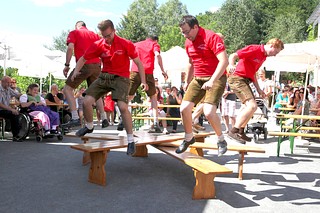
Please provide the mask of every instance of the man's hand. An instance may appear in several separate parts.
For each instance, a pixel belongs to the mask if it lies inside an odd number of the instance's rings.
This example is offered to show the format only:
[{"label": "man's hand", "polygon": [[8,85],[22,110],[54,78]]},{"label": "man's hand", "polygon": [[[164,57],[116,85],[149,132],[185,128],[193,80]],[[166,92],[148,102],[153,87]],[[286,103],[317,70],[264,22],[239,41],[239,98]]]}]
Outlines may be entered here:
[{"label": "man's hand", "polygon": [[164,71],[163,70],[162,74],[166,82],[167,79],[168,81],[168,76],[166,72]]},{"label": "man's hand", "polygon": [[142,88],[144,91],[148,91],[149,88],[147,84],[146,83],[142,83]]},{"label": "man's hand", "polygon": [[257,91],[261,98],[264,98],[262,99],[266,98],[266,93],[265,95],[264,91],[262,91],[261,89]]},{"label": "man's hand", "polygon": [[228,67],[229,73],[229,74],[233,74],[236,68],[236,66],[234,65],[230,65],[230,63]]},{"label": "man's hand", "polygon": [[72,76],[71,77],[71,81],[75,81],[74,80],[79,74],[79,72],[74,71]]},{"label": "man's hand", "polygon": [[70,69],[70,67],[65,66],[63,70],[63,73],[66,78],[67,78],[68,73]]},{"label": "man's hand", "polygon": [[202,89],[206,90],[210,90],[212,88],[213,84],[211,81],[206,81],[208,82],[205,82],[201,88]]}]

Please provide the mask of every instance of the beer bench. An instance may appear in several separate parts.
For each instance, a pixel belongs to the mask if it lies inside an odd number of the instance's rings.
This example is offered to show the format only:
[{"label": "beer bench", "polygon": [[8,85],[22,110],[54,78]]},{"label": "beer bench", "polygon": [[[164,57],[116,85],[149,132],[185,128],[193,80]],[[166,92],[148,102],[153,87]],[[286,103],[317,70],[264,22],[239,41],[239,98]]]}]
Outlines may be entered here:
[{"label": "beer bench", "polygon": [[[222,174],[233,173],[230,169],[215,163],[196,154],[192,153],[186,153],[181,155],[175,154],[175,148],[170,147],[156,146],[158,144],[162,144],[181,140],[184,138],[184,134],[166,135],[162,135],[158,136],[141,132],[133,134],[139,138],[139,140],[136,144],[137,151],[134,157],[147,157],[148,155],[146,145],[153,145],[158,149],[184,162],[195,170],[194,175],[195,175],[196,183],[193,194],[193,199],[206,199],[215,197],[215,190],[213,180],[217,174]],[[102,139],[103,135],[91,136],[87,135],[81,138],[87,143],[70,146],[71,148],[88,153],[90,158],[91,163],[88,176],[88,180],[89,182],[105,186],[106,184],[106,172],[105,165],[107,160],[108,152],[113,149],[123,148],[127,147],[127,137],[120,137],[116,140],[114,136],[109,137],[112,139],[110,139],[98,142],[89,142],[88,144],[89,139],[96,138]],[[204,141],[207,136],[213,134],[214,132],[195,134],[196,141]],[[109,138],[106,134],[104,138]]]},{"label": "beer bench", "polygon": [[[281,114],[277,114],[275,118],[280,119],[280,127],[281,131],[274,131],[267,133],[271,136],[278,136],[277,153],[278,158],[280,154],[280,148],[281,144],[284,140],[283,141],[283,137],[289,137],[290,144],[291,154],[293,154],[294,142],[294,138],[299,136],[303,137],[312,138],[319,138],[320,134],[316,133],[302,133],[298,131],[303,130],[319,130],[318,127],[313,127],[303,126],[305,125],[307,121],[311,120],[315,121],[316,120],[320,120],[320,116],[308,115]],[[291,119],[289,118],[293,119],[292,124],[291,126],[284,125],[282,121],[286,119]],[[300,123],[299,120],[303,120]]]},{"label": "beer bench", "polygon": [[206,199],[215,198],[216,193],[215,192],[214,179],[216,175],[223,174],[229,174],[233,171],[229,169],[212,161],[190,152],[185,152],[178,155],[175,151],[176,148],[157,145],[152,146],[167,154],[181,161],[192,168],[194,170],[195,184],[193,192],[192,199],[196,200],[199,199]]},{"label": "beer bench", "polygon": [[[238,146],[228,145],[228,151],[235,151],[239,153],[238,173],[238,177],[241,181],[243,178],[243,170],[244,158],[245,154],[249,152],[260,153],[265,153],[265,150],[261,148],[257,147],[252,147],[244,145],[242,146]],[[196,142],[188,147],[190,147],[190,152],[196,154],[200,156],[204,156],[203,149],[209,149],[218,150],[217,144],[205,142],[206,143],[200,142]],[[175,147],[179,146],[182,142],[183,141],[177,141],[173,142],[163,144],[160,145],[164,146],[171,146]]]}]

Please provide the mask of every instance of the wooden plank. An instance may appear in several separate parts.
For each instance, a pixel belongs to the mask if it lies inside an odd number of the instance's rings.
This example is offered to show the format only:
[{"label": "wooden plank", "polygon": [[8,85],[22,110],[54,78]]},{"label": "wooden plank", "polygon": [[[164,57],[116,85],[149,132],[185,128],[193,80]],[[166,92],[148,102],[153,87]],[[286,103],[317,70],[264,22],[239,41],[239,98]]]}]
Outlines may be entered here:
[{"label": "wooden plank", "polygon": [[154,145],[154,147],[171,156],[183,162],[193,168],[205,174],[215,173],[216,174],[223,174],[232,173],[232,170],[229,169],[221,165],[209,160],[202,157],[189,152],[184,152],[180,154],[175,153],[175,148],[171,147],[161,146]]},{"label": "wooden plank", "polygon": [[[181,121],[182,119],[183,118],[171,117],[158,117],[158,120],[174,120]],[[155,118],[151,117],[145,117],[135,116],[131,118],[134,120],[152,120]]]},{"label": "wooden plank", "polygon": [[[300,126],[302,127],[297,126],[299,127],[296,127],[296,129],[303,130],[320,130],[320,127],[305,126]],[[293,127],[291,126],[282,126],[283,129],[293,129]]]},{"label": "wooden plank", "polygon": [[[265,150],[261,148],[257,147],[253,147],[245,145],[242,146],[228,145],[228,151],[248,152],[263,153],[265,153]],[[189,147],[192,148],[211,149],[217,150],[218,148],[216,143],[212,143],[204,142],[206,143],[195,142],[195,143],[190,145]],[[183,142],[181,141],[174,141],[176,142],[171,142],[163,144],[160,145],[166,146],[170,146],[177,147]]]},{"label": "wooden plank", "polygon": [[[245,153],[250,152],[261,153],[265,153],[265,150],[261,148],[257,147],[252,147],[244,145],[242,146],[232,146],[228,145],[228,151],[235,151],[239,152],[238,172],[238,177],[241,181],[243,178],[243,169],[244,159]],[[203,149],[212,149],[216,150],[218,149],[217,144],[211,143],[205,142],[207,143],[196,142],[188,147],[190,147],[190,152],[203,156]],[[183,141],[174,141],[176,142],[164,143],[166,144],[161,144],[161,146],[169,146],[178,147],[181,143]]]},{"label": "wooden plank", "polygon": [[273,136],[291,136],[295,137],[299,136],[306,137],[311,137],[320,138],[320,134],[314,133],[302,133],[296,132],[298,133],[292,132],[268,132],[268,135]]},{"label": "wooden plank", "polygon": [[76,136],[74,131],[69,133],[64,136],[73,137],[81,138],[81,140],[92,139],[110,140],[117,140],[122,138],[126,138],[123,136],[118,136],[118,134],[105,134],[89,133],[81,137]]},{"label": "wooden plank", "polygon": [[310,115],[301,115],[285,114],[277,114],[276,117],[279,118],[289,118],[300,119],[315,120],[320,120],[320,116]]},{"label": "wooden plank", "polygon": [[189,152],[185,152],[180,154],[175,153],[175,148],[153,145],[154,147],[175,158],[183,162],[189,166],[194,169],[195,184],[193,192],[192,199],[196,200],[201,199],[210,199],[215,198],[216,194],[215,190],[214,179],[217,174],[229,174],[233,171],[225,167],[214,162],[197,155],[193,154]]},{"label": "wooden plank", "polygon": [[[105,137],[101,136],[96,137],[100,140],[104,140],[106,141],[88,143],[75,145],[71,146],[71,148],[76,149],[81,151],[90,152],[100,151],[119,148],[123,148],[127,147],[127,139],[128,138],[119,136],[117,140],[112,139],[108,140],[109,136],[105,134]],[[150,144],[155,144],[171,142],[184,139],[184,137],[185,137],[183,133],[179,133],[172,135],[166,135],[161,133],[159,134],[152,134],[145,132],[134,132],[137,141],[136,145],[139,146],[144,146]],[[215,132],[201,132],[203,133],[193,134],[196,139],[196,140],[203,141],[205,137],[212,135]],[[89,135],[84,137],[82,138],[90,139],[95,136]]]},{"label": "wooden plank", "polygon": [[[126,138],[122,138],[118,140],[103,141],[101,142],[93,142],[84,144],[74,145],[70,147],[81,151],[90,152],[102,151],[112,149],[123,148],[127,147],[127,140]],[[146,135],[146,137],[141,138],[137,138],[138,142],[137,141],[136,146],[142,146],[150,144],[155,144],[169,142],[180,140],[185,136],[181,136],[175,135],[176,136],[163,135],[159,136],[153,135]]]}]

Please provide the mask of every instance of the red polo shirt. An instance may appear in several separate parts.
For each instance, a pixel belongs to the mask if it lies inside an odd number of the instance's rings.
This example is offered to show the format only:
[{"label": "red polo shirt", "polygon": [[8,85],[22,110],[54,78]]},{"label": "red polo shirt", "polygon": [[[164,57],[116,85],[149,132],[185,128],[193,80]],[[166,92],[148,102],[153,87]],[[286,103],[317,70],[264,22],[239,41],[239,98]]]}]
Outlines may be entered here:
[{"label": "red polo shirt", "polygon": [[101,72],[105,72],[128,78],[129,78],[130,74],[129,70],[130,62],[130,58],[134,59],[138,57],[138,54],[135,49],[134,44],[130,41],[115,35],[111,46],[106,43],[105,39],[101,39],[93,43],[89,48],[84,55],[84,59],[88,60],[92,58],[99,57],[102,59],[103,67]]},{"label": "red polo shirt", "polygon": [[[90,47],[92,43],[100,39],[99,35],[93,32],[88,30],[86,27],[82,26],[80,29],[74,30],[70,32],[67,38],[67,46],[69,43],[73,43],[74,45],[74,52],[76,60],[76,61],[80,60],[78,59],[83,56],[86,50]],[[100,63],[100,59],[98,58],[93,58],[87,61],[86,60],[86,64],[96,63]]]},{"label": "red polo shirt", "polygon": [[236,69],[233,75],[242,76],[240,77],[248,78],[252,81],[254,81],[254,77],[256,73],[266,59],[267,57],[265,53],[264,46],[265,45],[249,45],[237,51],[237,53],[239,57],[239,61],[236,67]]},{"label": "red polo shirt", "polygon": [[[146,39],[146,40],[139,42],[135,43],[136,50],[138,51],[139,57],[143,64],[145,71],[146,74],[153,74],[154,68],[155,53],[156,51],[160,53],[160,46],[157,42],[152,40],[153,39]],[[138,72],[138,68],[136,64],[133,62],[131,67],[131,71]]]},{"label": "red polo shirt", "polygon": [[192,60],[194,69],[194,76],[199,77],[212,76],[219,62],[216,56],[218,54],[225,50],[224,43],[220,37],[212,31],[199,27],[198,33],[194,41],[186,39],[185,45],[186,51],[188,55]]}]

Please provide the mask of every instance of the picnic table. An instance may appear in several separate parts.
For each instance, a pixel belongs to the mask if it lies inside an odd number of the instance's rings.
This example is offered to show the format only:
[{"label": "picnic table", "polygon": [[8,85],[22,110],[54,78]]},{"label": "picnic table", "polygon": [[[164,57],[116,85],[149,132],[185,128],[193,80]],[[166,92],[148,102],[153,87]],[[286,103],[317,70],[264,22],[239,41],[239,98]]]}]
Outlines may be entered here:
[{"label": "picnic table", "polygon": [[[293,154],[294,142],[295,137],[301,136],[302,137],[316,138],[320,138],[320,134],[316,133],[306,132],[308,133],[298,132],[301,130],[320,130],[320,128],[316,127],[306,126],[307,121],[312,120],[320,120],[320,116],[310,115],[303,115],[283,114],[276,114],[276,118],[280,119],[280,132],[278,131],[269,132],[268,134],[272,136],[278,136],[277,155],[279,158],[280,150],[280,146],[282,142],[283,142],[285,137],[289,137],[290,144],[291,154]],[[292,123],[289,125],[284,124],[282,121],[286,119],[293,119]]]}]

